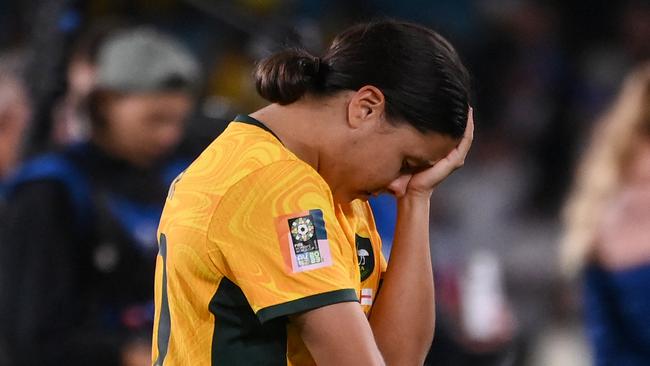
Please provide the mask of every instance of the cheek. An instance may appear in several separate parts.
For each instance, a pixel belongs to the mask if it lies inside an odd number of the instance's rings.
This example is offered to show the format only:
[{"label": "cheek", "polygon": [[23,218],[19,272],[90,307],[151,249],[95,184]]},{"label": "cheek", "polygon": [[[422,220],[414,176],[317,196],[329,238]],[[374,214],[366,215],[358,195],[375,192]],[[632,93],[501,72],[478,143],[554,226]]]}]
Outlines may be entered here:
[{"label": "cheek", "polygon": [[114,141],[115,141],[123,146],[127,146],[131,149],[139,149],[150,145],[152,135],[147,123],[146,116],[140,113],[118,113],[113,114],[113,118],[111,119],[108,127],[111,135],[114,136]]},{"label": "cheek", "polygon": [[146,120],[140,119],[142,118],[133,118],[129,120],[124,120],[124,123],[121,124],[122,130],[121,134],[126,141],[131,141],[132,143],[136,143],[140,144],[145,143],[149,140],[151,135],[147,126]]},{"label": "cheek", "polygon": [[385,187],[399,176],[399,170],[402,163],[396,163],[393,161],[376,159],[364,165],[364,169],[363,180],[359,182],[364,189],[373,191],[386,188]]},{"label": "cheek", "polygon": [[159,146],[168,147],[175,145],[180,141],[183,135],[184,129],[184,124],[181,122],[176,122],[174,123],[164,123],[166,124],[156,123],[152,124],[150,138],[154,142]]},{"label": "cheek", "polygon": [[134,130],[141,113],[137,105],[131,103],[127,100],[120,100],[109,108],[107,117],[108,127],[112,130],[113,134],[120,135],[125,135],[129,134]]},{"label": "cheek", "polygon": [[[378,188],[387,184],[396,178],[399,174],[402,163],[399,153],[391,150],[384,145],[383,147],[366,150],[363,155],[356,159],[357,165],[357,171],[359,176],[363,177],[363,182],[367,188]],[[380,143],[376,146],[382,146]]]}]

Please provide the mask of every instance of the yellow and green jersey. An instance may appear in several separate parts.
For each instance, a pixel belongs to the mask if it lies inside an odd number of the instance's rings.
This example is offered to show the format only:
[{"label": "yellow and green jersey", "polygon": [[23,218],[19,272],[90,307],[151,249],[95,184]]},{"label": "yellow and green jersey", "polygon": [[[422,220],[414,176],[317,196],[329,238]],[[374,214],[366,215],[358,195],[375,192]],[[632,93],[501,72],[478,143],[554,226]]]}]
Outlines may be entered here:
[{"label": "yellow and green jersey", "polygon": [[381,253],[381,244],[368,202],[358,200],[345,204],[335,204],[327,184],[315,170],[292,153],[260,122],[248,116],[238,116],[229,126],[171,186],[159,227],[159,253],[157,260],[155,283],[155,301],[156,309],[153,342],[153,360],[155,365],[308,365],[315,364],[288,316],[334,303],[357,301],[368,316],[379,286],[380,276],[386,265]]}]

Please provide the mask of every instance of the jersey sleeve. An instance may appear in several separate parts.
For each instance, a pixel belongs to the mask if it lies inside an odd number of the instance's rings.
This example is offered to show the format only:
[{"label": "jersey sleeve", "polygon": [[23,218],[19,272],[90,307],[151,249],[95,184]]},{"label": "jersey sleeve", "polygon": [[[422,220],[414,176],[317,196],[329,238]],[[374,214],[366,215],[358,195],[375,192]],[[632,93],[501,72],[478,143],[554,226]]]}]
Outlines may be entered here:
[{"label": "jersey sleeve", "polygon": [[208,245],[214,246],[212,255],[220,256],[224,267],[224,275],[240,287],[251,307],[262,322],[275,318],[297,313],[340,302],[358,301],[356,289],[357,276],[354,244],[349,242],[336,218],[332,199],[326,184],[312,168],[299,161],[280,161],[272,164],[250,174],[231,187],[221,199],[218,207],[213,215],[208,234]]}]

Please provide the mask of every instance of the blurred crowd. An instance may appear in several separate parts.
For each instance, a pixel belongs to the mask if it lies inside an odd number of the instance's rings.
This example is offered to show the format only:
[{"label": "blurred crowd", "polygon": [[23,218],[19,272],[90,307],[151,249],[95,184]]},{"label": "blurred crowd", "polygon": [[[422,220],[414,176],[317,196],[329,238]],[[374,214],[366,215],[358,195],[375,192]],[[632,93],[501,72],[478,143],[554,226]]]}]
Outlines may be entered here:
[{"label": "blurred crowd", "polygon": [[[650,3],[644,0],[608,1],[466,0],[423,1],[213,0],[112,1],[32,0],[0,2],[0,365],[150,365],[153,275],[157,222],[170,181],[239,113],[249,113],[262,106],[250,74],[255,61],[276,49],[301,44],[317,54],[332,34],[356,21],[386,16],[419,22],[442,32],[456,47],[473,76],[476,139],[466,165],[439,188],[432,201],[431,233],[438,309],[436,334],[427,365],[650,365],[650,294],[650,228]],[[388,195],[371,201],[389,257],[395,204]]]}]

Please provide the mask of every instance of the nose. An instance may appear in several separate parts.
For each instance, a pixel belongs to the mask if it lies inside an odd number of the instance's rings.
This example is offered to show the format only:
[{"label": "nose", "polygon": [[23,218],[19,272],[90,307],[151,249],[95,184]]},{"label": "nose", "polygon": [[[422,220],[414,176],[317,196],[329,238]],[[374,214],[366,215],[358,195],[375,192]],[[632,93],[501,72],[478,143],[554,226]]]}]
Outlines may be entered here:
[{"label": "nose", "polygon": [[407,187],[410,180],[412,176],[411,174],[405,174],[401,175],[390,183],[387,187],[388,190],[397,197],[403,196],[406,192]]}]

